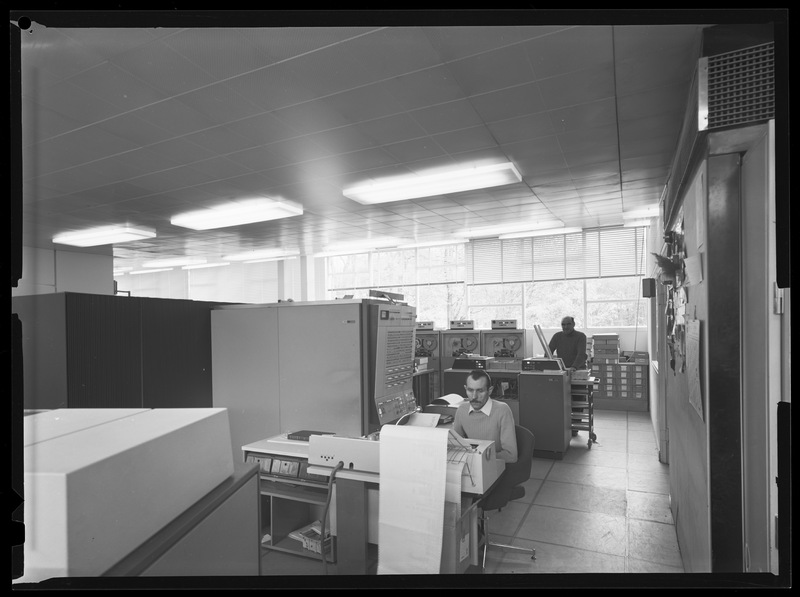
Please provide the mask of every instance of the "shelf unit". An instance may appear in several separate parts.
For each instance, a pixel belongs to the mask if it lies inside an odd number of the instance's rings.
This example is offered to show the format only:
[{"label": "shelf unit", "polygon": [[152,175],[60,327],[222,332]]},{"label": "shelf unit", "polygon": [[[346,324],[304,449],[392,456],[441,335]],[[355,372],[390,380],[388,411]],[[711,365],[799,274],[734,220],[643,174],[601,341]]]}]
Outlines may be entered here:
[{"label": "shelf unit", "polygon": [[596,403],[600,408],[616,410],[624,410],[647,411],[649,402],[649,362],[623,362],[591,363],[591,375],[598,380],[598,387],[595,388],[594,397]]},{"label": "shelf unit", "polygon": [[[305,549],[301,542],[289,537],[290,533],[316,520],[321,520],[327,498],[327,489],[310,485],[290,483],[262,476],[260,482],[260,493],[263,499],[269,501],[269,517],[262,517],[261,535],[270,534],[270,539],[261,543],[262,549],[275,550],[321,560],[323,555]],[[326,558],[328,562],[335,563],[335,536],[331,543],[331,549]]]},{"label": "shelf unit", "polygon": [[594,432],[594,388],[598,381],[595,377],[587,380],[571,380],[571,428],[574,434],[581,430],[588,431],[589,435],[587,442],[587,448],[591,450],[592,444],[596,442],[596,435]]}]

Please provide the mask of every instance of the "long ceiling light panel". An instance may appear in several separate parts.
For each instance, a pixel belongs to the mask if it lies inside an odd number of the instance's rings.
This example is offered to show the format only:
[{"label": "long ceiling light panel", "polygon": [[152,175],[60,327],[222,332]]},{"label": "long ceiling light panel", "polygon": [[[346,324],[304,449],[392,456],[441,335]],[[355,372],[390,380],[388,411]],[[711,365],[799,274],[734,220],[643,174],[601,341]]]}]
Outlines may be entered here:
[{"label": "long ceiling light panel", "polygon": [[156,231],[150,228],[134,227],[127,225],[111,225],[78,231],[68,232],[57,235],[52,239],[54,243],[81,247],[85,247],[119,243],[156,237]]},{"label": "long ceiling light panel", "polygon": [[581,232],[583,229],[579,227],[563,227],[559,228],[552,228],[504,234],[500,235],[498,238],[502,240],[518,238],[537,237],[569,234]]},{"label": "long ceiling light panel", "polygon": [[474,167],[432,174],[389,178],[344,189],[343,195],[362,204],[383,203],[467,191],[521,182],[521,176],[512,162]]},{"label": "long ceiling light panel", "polygon": [[296,216],[303,214],[303,207],[291,201],[262,199],[255,199],[228,204],[201,210],[192,211],[177,215],[171,218],[171,224],[196,230],[206,230],[259,222]]}]

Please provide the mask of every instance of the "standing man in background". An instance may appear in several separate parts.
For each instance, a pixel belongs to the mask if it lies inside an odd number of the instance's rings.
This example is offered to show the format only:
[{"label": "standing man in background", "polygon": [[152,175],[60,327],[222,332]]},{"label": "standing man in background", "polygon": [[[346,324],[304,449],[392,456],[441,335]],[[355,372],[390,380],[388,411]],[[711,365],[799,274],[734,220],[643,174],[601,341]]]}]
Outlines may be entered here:
[{"label": "standing man in background", "polygon": [[561,358],[565,366],[571,372],[580,369],[585,369],[587,357],[586,348],[586,335],[579,331],[575,330],[575,321],[573,316],[566,316],[562,318],[561,325],[562,331],[554,333],[549,343],[549,347],[554,356]]}]

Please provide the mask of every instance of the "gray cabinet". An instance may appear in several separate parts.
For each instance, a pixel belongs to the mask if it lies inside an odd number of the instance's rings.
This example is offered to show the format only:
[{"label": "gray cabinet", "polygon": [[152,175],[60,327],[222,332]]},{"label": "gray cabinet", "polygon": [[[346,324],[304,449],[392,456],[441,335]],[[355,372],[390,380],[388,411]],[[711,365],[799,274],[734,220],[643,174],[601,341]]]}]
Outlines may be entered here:
[{"label": "gray cabinet", "polygon": [[571,413],[572,407],[570,379],[567,374],[548,374],[532,372],[520,372],[519,377],[519,410],[520,424],[530,430],[535,436],[534,456],[548,458],[561,459],[569,447],[572,432],[571,427]]},{"label": "gray cabinet", "polygon": [[12,309],[21,321],[24,408],[34,410],[64,408],[147,408],[212,407],[210,310],[220,304],[185,300],[146,298],[74,293],[56,293],[12,298]]}]

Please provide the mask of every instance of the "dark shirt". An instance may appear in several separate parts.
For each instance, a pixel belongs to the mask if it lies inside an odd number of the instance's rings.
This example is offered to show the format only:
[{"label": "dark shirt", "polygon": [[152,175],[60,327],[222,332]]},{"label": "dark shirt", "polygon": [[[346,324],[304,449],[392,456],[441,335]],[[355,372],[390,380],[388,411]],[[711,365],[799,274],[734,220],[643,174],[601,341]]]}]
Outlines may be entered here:
[{"label": "dark shirt", "polygon": [[566,368],[585,369],[587,356],[586,351],[586,335],[574,329],[570,335],[560,331],[554,334],[549,343],[549,347],[556,357],[561,358]]}]

